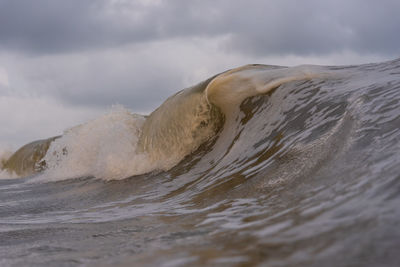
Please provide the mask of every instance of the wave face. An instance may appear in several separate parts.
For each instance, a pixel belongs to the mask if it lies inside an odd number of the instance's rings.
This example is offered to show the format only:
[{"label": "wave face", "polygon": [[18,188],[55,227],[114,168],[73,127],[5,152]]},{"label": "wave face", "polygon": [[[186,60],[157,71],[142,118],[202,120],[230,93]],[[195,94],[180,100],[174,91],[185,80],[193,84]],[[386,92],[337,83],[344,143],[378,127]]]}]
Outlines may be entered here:
[{"label": "wave face", "polygon": [[160,265],[293,266],[394,266],[399,262],[400,184],[400,59],[384,63],[340,67],[302,66],[289,68],[276,66],[250,65],[227,71],[172,96],[148,116],[135,115],[120,106],[95,120],[68,130],[61,136],[29,144],[1,163],[3,168],[26,178],[0,180],[0,245],[6,249],[0,251],[0,264],[61,265],[124,265],[156,266]]}]

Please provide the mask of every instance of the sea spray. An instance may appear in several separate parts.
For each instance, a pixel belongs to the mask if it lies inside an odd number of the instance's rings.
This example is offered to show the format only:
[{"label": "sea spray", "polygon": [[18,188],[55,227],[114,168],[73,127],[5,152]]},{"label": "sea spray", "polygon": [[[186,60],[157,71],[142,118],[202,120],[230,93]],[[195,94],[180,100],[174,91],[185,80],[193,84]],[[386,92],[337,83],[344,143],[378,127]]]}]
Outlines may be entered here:
[{"label": "sea spray", "polygon": [[110,179],[120,179],[128,177],[133,173],[141,173],[149,171],[146,158],[147,157],[145,153],[136,154],[137,144],[141,129],[145,119],[142,115],[133,114],[123,107],[116,106],[107,114],[94,120],[70,129],[64,132],[62,136],[51,144],[47,153],[41,162],[46,165],[46,169],[41,178],[50,179],[61,179],[77,177],[93,176],[107,180]]}]

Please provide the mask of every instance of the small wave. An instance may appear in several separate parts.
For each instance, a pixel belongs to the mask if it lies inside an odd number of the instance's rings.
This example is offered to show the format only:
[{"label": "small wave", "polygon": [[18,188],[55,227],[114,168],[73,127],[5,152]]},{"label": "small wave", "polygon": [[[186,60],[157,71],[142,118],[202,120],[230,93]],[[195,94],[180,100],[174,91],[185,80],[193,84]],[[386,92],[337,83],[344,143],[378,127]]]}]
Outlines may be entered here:
[{"label": "small wave", "polygon": [[13,152],[10,150],[0,150],[0,168],[3,168],[4,165],[8,159],[12,156]]},{"label": "small wave", "polygon": [[15,172],[11,171],[8,170],[4,167],[6,163],[10,158],[13,154],[14,153],[10,150],[6,149],[7,150],[0,150],[0,179],[6,179],[17,178],[18,176]]}]

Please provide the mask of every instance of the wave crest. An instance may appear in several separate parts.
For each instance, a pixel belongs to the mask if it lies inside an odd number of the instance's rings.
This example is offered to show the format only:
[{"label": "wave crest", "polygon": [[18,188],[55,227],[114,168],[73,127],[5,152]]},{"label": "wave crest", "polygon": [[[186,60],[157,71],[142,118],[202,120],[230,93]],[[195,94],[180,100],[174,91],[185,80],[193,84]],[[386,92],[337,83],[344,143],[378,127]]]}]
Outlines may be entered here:
[{"label": "wave crest", "polygon": [[301,80],[308,80],[329,75],[325,68],[317,66],[300,66],[291,68],[274,66],[258,65],[246,65],[217,75],[195,86],[183,90],[170,97],[158,108],[148,116],[133,114],[121,107],[114,108],[110,113],[90,122],[65,131],[62,136],[34,142],[25,146],[15,153],[5,165],[6,169],[12,170],[22,176],[45,170],[42,176],[47,180],[91,176],[107,180],[124,178],[156,170],[168,170],[180,162],[186,156],[194,152],[202,144],[214,138],[222,130],[221,135],[224,140],[218,143],[216,150],[222,152],[229,147],[229,143],[233,141],[237,122],[235,121],[240,110],[240,105],[245,99],[260,94],[267,94],[283,84]]}]

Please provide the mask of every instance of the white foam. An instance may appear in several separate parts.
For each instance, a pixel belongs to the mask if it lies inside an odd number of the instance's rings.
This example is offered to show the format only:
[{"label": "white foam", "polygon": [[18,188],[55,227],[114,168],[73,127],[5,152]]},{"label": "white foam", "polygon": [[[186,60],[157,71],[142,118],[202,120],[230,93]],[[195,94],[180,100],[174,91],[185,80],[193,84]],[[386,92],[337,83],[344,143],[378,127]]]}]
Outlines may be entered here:
[{"label": "white foam", "polygon": [[131,113],[122,107],[114,107],[111,112],[97,119],[70,129],[65,132],[62,137],[54,141],[50,146],[48,151],[43,159],[46,163],[48,168],[37,178],[45,181],[91,176],[107,180],[122,179],[134,175],[145,173],[150,171],[154,168],[147,159],[146,153],[137,153],[137,145],[140,134],[141,128],[145,120],[143,116]]}]

